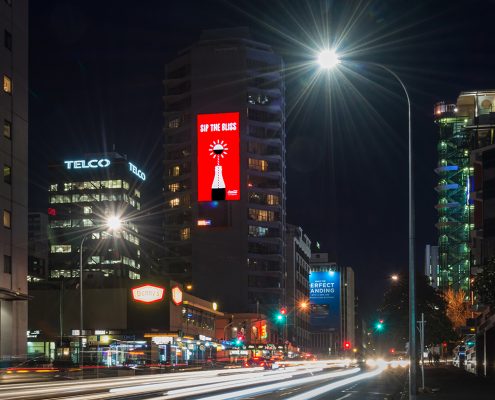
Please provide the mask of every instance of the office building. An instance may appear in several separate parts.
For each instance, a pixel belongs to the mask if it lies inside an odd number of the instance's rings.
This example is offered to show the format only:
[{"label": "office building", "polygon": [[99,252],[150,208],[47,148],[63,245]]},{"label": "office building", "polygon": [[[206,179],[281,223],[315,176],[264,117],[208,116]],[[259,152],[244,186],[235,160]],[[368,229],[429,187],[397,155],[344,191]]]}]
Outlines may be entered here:
[{"label": "office building", "polygon": [[183,51],[165,67],[165,130],[164,189],[165,214],[164,218],[165,252],[163,260],[166,269],[175,279],[192,284],[193,292],[202,298],[215,298],[224,310],[235,312],[260,312],[269,315],[285,303],[284,283],[285,265],[285,251],[284,247],[286,202],[285,195],[285,90],[282,72],[284,66],[281,57],[274,53],[270,46],[254,40],[246,28],[204,31],[199,41]]},{"label": "office building", "polygon": [[[49,225],[51,233],[50,237],[49,278],[54,279],[79,277],[80,268],[79,264],[80,250],[83,249],[83,268],[87,284],[108,286],[119,285],[119,281],[123,279],[139,280],[143,272],[141,261],[141,244],[139,222],[141,203],[141,188],[145,183],[146,175],[134,162],[119,154],[111,153],[87,154],[75,159],[67,159],[49,166],[50,179],[49,192]],[[122,220],[122,229],[112,232],[105,228],[106,220],[114,215]]]},{"label": "office building", "polygon": [[350,267],[340,266],[333,262],[329,262],[328,253],[313,253],[311,257],[311,267],[309,279],[310,283],[310,304],[311,310],[310,323],[313,352],[323,355],[341,355],[350,353],[356,344],[355,326],[356,322],[355,291],[354,270]]},{"label": "office building", "polygon": [[288,332],[287,338],[289,342],[305,351],[310,348],[310,339],[309,317],[310,313],[309,294],[309,278],[311,254],[311,242],[307,235],[303,233],[302,228],[293,225],[287,224],[286,243],[286,254],[287,276],[286,281],[287,299],[286,303],[288,310],[287,318]]},{"label": "office building", "polygon": [[3,225],[0,229],[0,240],[2,251],[0,258],[0,358],[26,354],[27,306],[27,280],[28,236],[27,232],[28,198],[28,24],[28,0],[0,1],[0,31],[3,37],[0,47],[0,77],[2,86],[0,92],[0,123],[2,127],[0,161],[3,167],[3,180],[0,184],[0,209]]},{"label": "office building", "polygon": [[38,282],[48,278],[48,257],[49,253],[48,242],[48,236],[49,232],[48,223],[48,213],[30,212],[28,215],[28,237],[29,241],[28,248],[28,282]]}]

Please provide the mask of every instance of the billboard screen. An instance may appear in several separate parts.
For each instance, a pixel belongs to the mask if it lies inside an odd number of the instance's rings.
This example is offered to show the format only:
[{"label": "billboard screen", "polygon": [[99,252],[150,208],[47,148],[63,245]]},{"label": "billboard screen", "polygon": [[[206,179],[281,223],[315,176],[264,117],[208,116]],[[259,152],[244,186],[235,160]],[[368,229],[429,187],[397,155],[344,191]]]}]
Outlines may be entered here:
[{"label": "billboard screen", "polygon": [[340,273],[336,271],[326,271],[324,272],[311,272],[309,276],[310,284],[310,299],[311,309],[310,322],[313,327],[319,329],[339,329],[340,325]]},{"label": "billboard screen", "polygon": [[239,112],[232,113],[202,114],[197,115],[197,140],[198,202],[205,202],[240,199],[240,176],[239,137],[240,133],[239,120]]}]

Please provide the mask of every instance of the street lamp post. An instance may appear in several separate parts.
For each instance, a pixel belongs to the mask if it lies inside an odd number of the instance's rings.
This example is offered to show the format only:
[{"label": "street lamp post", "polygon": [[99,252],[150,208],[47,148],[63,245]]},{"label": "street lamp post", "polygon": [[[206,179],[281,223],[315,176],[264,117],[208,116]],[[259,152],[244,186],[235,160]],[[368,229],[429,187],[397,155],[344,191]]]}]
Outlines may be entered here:
[{"label": "street lamp post", "polygon": [[[408,183],[409,198],[408,211],[409,223],[408,246],[409,253],[408,262],[409,284],[409,355],[410,359],[409,378],[409,398],[412,400],[416,398],[417,391],[416,364],[416,316],[415,293],[415,256],[414,252],[415,232],[414,198],[413,193],[413,171],[412,148],[411,102],[406,86],[397,74],[389,68],[381,64],[375,63],[365,63],[384,70],[393,76],[400,84],[406,96],[408,109]],[[341,61],[335,51],[331,50],[325,50],[319,54],[319,62],[322,68],[329,69],[336,67]]]},{"label": "street lamp post", "polygon": [[[83,329],[84,323],[83,314],[84,310],[83,285],[83,249],[84,243],[88,236],[94,233],[94,230],[83,235],[80,245],[80,255],[79,264],[80,272],[79,270],[80,278],[79,282],[80,300],[80,342],[79,361],[82,373],[83,375],[83,368],[84,363],[83,354]],[[115,216],[110,216],[106,221],[106,226],[109,230],[116,231],[120,229],[121,225],[121,221],[119,217]]]}]

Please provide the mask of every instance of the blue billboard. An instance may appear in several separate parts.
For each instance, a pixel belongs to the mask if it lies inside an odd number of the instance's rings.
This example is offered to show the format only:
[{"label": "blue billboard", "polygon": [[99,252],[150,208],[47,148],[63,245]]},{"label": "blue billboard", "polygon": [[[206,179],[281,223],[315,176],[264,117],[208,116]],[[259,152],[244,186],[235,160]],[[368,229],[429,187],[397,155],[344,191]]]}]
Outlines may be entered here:
[{"label": "blue billboard", "polygon": [[340,327],[340,273],[336,271],[327,271],[323,272],[311,272],[309,276],[310,286],[310,301],[311,309],[310,322],[313,328],[320,329],[333,329],[338,330]]}]

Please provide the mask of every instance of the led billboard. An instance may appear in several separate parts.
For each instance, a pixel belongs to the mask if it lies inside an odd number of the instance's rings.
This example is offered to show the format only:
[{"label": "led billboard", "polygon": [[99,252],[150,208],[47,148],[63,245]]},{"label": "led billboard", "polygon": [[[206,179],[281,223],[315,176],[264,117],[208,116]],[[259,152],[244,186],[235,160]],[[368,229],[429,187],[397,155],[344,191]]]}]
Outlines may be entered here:
[{"label": "led billboard", "polygon": [[201,114],[197,115],[197,155],[198,201],[205,202],[240,199],[240,173],[239,138],[240,132],[238,111],[233,113]]},{"label": "led billboard", "polygon": [[311,272],[309,276],[310,284],[310,301],[311,307],[310,322],[313,328],[322,329],[340,329],[340,273],[336,271],[326,271],[324,272]]}]

